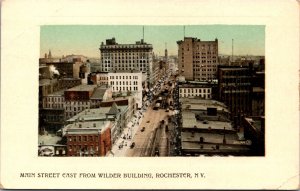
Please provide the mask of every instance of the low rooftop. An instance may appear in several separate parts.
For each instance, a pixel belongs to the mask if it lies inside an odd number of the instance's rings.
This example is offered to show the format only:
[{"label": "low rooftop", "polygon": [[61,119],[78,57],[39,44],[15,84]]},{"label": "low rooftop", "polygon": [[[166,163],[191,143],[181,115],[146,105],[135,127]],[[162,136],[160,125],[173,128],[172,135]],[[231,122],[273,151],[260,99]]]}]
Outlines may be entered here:
[{"label": "low rooftop", "polygon": [[107,129],[110,126],[111,122],[109,121],[85,121],[83,122],[77,122],[70,124],[65,127],[65,132],[66,130],[67,134],[89,134],[100,133]]},{"label": "low rooftop", "polygon": [[91,99],[103,99],[103,97],[105,93],[108,88],[106,85],[102,85],[104,86],[97,87],[93,93],[91,97]]},{"label": "low rooftop", "polygon": [[217,108],[217,112],[218,111],[230,112],[229,111],[224,103],[214,100],[203,99],[195,98],[180,98],[180,102],[182,103],[182,109],[197,110],[207,110],[208,107],[213,108]]},{"label": "low rooftop", "polygon": [[[95,121],[99,120],[108,119],[113,119],[114,117],[110,115],[106,116],[107,113],[108,115],[110,111],[113,106],[109,107],[102,107],[94,109],[87,109],[79,113],[68,120],[66,121],[70,122],[74,122],[77,120],[87,121],[91,121],[95,120]],[[120,113],[124,111],[129,107],[127,106],[117,106],[117,109],[119,109]]]},{"label": "low rooftop", "polygon": [[115,70],[113,71],[108,73],[108,74],[115,73],[143,73],[141,71],[135,70]]},{"label": "low rooftop", "polygon": [[65,91],[92,91],[98,86],[96,85],[90,85],[82,84],[71,88]]},{"label": "low rooftop", "polygon": [[[204,143],[210,143],[223,144],[224,133],[204,133],[194,132],[196,133],[188,132],[181,132],[181,141],[184,142],[200,142],[200,137],[203,137],[204,139]],[[230,133],[226,134],[225,132],[226,145],[227,144],[239,145],[240,143],[238,139],[238,135],[234,133]]]},{"label": "low rooftop", "polygon": [[54,92],[50,94],[47,95],[49,96],[64,96],[64,91],[67,89],[62,89],[64,90],[61,90]]},{"label": "low rooftop", "polygon": [[[195,153],[208,153],[215,154],[220,153],[226,154],[235,153],[239,155],[245,153],[246,153],[251,150],[250,149],[248,145],[230,145],[224,144],[226,145],[221,144],[219,145],[219,149],[216,149],[216,145],[202,143],[194,142],[182,142],[182,149],[184,152]],[[200,145],[202,145],[202,149],[201,147]]]},{"label": "low rooftop", "polygon": [[182,128],[189,129],[189,128],[191,129],[195,128],[196,125],[197,129],[209,129],[209,128],[213,130],[213,129],[222,130],[225,126],[225,130],[229,131],[233,131],[234,130],[231,123],[230,122],[220,121],[211,121],[203,120],[205,121],[200,121],[196,119],[196,114],[189,111],[183,111],[182,114]]},{"label": "low rooftop", "polygon": [[38,138],[39,145],[56,145],[58,141],[59,141],[63,138],[58,136],[57,136],[53,134],[46,134],[44,135],[39,135]]},{"label": "low rooftop", "polygon": [[57,79],[40,79],[39,82],[39,86],[51,85],[49,84],[53,83],[56,83],[57,81]]}]

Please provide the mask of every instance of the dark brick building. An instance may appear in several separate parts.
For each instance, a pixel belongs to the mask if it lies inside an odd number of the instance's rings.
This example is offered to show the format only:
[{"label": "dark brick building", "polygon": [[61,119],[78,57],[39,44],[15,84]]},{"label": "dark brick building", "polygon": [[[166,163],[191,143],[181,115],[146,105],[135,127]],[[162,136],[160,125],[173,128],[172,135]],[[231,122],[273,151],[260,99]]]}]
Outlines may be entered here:
[{"label": "dark brick building", "polygon": [[111,129],[112,123],[109,121],[79,121],[72,124],[70,124],[66,127],[67,149],[67,156],[105,156],[107,152],[111,150],[112,145],[111,140]]},{"label": "dark brick building", "polygon": [[218,66],[218,90],[219,100],[225,103],[229,108],[229,109],[234,117],[239,113],[243,113],[246,114],[251,115],[252,111],[252,106],[251,108],[252,102],[251,98],[252,92],[252,71],[251,67],[229,66]]}]

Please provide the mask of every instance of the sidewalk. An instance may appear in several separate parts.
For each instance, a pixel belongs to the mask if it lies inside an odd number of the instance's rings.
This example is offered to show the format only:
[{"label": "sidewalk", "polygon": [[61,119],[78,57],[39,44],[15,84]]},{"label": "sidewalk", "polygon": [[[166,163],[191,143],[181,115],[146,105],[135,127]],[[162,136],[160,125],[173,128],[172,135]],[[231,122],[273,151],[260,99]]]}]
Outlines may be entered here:
[{"label": "sidewalk", "polygon": [[[112,148],[111,152],[108,152],[106,156],[109,157],[120,157],[125,156],[127,149],[130,149],[130,146],[135,135],[139,127],[139,124],[142,122],[143,118],[143,113],[145,112],[139,111],[138,110],[136,114],[134,114],[138,117],[133,117],[131,121],[123,131],[121,135],[116,141],[113,145]],[[121,146],[120,148],[118,147]],[[125,140],[124,138],[125,136]]]}]

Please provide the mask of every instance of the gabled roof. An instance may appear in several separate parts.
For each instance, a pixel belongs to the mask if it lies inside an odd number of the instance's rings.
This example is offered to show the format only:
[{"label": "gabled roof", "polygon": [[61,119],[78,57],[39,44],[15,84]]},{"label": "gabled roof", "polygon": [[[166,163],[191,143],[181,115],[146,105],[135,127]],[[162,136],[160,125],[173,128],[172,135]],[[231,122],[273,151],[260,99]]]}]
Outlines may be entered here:
[{"label": "gabled roof", "polygon": [[106,114],[111,115],[115,115],[119,113],[119,110],[117,104],[114,102],[111,107],[108,113]]}]

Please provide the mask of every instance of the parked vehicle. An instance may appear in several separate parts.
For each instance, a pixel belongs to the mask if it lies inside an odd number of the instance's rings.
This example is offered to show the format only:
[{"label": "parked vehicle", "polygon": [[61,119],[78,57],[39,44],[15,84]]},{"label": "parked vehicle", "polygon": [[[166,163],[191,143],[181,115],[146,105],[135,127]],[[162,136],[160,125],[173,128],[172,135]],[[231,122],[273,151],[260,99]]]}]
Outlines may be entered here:
[{"label": "parked vehicle", "polygon": [[160,103],[156,103],[154,108],[152,109],[155,110],[159,109],[160,105]]},{"label": "parked vehicle", "polygon": [[155,156],[159,156],[160,154],[159,155],[159,150],[156,146],[155,151]]},{"label": "parked vehicle", "polygon": [[131,149],[134,148],[135,144],[135,142],[132,142],[130,146]]}]

